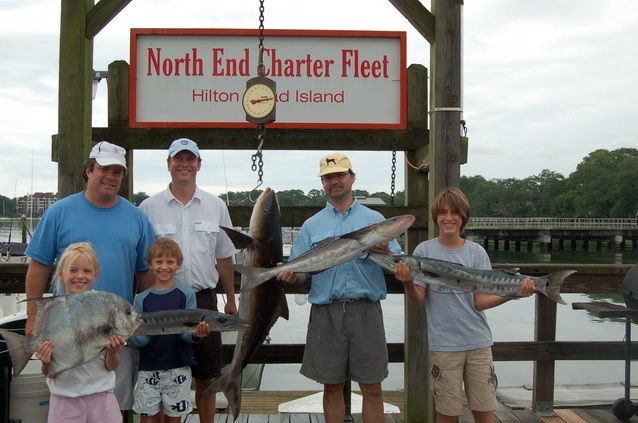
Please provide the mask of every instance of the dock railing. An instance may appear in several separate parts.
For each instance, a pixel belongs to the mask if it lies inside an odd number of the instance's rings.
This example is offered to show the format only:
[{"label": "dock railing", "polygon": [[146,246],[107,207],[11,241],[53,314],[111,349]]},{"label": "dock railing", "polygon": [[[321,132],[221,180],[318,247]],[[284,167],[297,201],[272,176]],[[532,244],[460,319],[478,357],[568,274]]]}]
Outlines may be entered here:
[{"label": "dock railing", "polygon": [[471,217],[466,229],[545,229],[549,230],[556,229],[592,229],[623,230],[638,229],[638,219],[634,218],[570,218],[536,217],[520,218],[512,217]]}]

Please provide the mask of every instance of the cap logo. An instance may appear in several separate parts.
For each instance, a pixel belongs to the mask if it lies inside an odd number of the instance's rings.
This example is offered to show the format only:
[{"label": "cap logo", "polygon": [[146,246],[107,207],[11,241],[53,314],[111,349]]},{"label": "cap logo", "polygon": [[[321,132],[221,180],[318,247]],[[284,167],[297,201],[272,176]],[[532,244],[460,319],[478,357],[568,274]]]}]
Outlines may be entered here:
[{"label": "cap logo", "polygon": [[186,140],[182,140],[179,142],[183,145],[188,145],[189,143],[190,142]]},{"label": "cap logo", "polygon": [[336,165],[336,159],[332,158],[328,158],[327,160],[326,158],[326,165],[329,165],[331,162]]}]

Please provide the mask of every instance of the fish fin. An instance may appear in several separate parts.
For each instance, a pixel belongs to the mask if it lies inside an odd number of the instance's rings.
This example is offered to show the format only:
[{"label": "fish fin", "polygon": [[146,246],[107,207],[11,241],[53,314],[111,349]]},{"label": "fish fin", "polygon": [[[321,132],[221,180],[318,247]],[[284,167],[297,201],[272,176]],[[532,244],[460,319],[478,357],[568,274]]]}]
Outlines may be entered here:
[{"label": "fish fin", "polygon": [[51,302],[57,302],[65,300],[64,296],[51,296],[53,297],[33,298],[22,300],[34,304],[36,309],[35,314],[35,321],[33,329],[33,335],[34,337],[38,336],[39,332],[39,328],[41,328],[46,314],[45,310],[46,305]]},{"label": "fish fin", "polygon": [[514,275],[520,275],[520,268],[517,268],[511,267],[509,268],[499,268],[498,270],[503,272],[507,274]]},{"label": "fish fin", "polygon": [[30,359],[32,354],[30,354],[25,350],[24,343],[24,336],[13,332],[12,331],[0,329],[0,335],[5,341],[7,345],[13,368],[13,377],[18,376],[26,366]]},{"label": "fish fin", "polygon": [[247,235],[233,229],[222,226],[219,227],[226,233],[233,243],[236,248],[241,249],[245,249],[251,247],[256,242],[253,238]]},{"label": "fish fin", "polygon": [[210,394],[218,392],[223,392],[227,400],[233,415],[233,421],[237,420],[241,406],[242,393],[240,389],[242,372],[238,373],[236,378],[230,378],[231,373],[227,373],[228,371],[214,380],[204,390],[200,395],[200,399]]},{"label": "fish fin", "polygon": [[561,271],[554,272],[546,276],[549,282],[547,289],[542,293],[555,302],[561,304],[567,304],[560,295],[560,287],[563,282],[565,278],[576,272],[576,270],[563,270]]},{"label": "fish fin", "polygon": [[289,320],[289,310],[287,300],[285,294],[285,290],[284,292],[283,287],[279,296],[277,309],[275,314],[287,320]]}]

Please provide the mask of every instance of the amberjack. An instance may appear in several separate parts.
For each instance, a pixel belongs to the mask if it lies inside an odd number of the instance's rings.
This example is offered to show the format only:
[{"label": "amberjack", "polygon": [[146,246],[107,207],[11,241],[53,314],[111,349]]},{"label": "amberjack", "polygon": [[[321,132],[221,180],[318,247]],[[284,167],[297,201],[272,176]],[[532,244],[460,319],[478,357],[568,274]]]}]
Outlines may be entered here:
[{"label": "amberjack", "polygon": [[[282,265],[270,268],[265,268],[258,266],[234,265],[233,268],[244,276],[241,289],[243,291],[255,288],[286,270],[297,272],[315,274],[327,269],[347,262],[367,254],[369,249],[378,243],[391,241],[410,227],[416,219],[413,215],[402,215],[386,219],[378,223],[370,225],[355,231],[338,236],[328,238],[318,243],[316,247]],[[229,228],[222,228],[228,233]]]},{"label": "amberjack", "polygon": [[[245,320],[251,327],[238,334],[231,363],[222,374],[217,378],[202,392],[201,396],[223,391],[227,399],[234,418],[237,419],[241,406],[241,383],[242,369],[246,366],[254,352],[264,341],[278,318],[289,319],[289,310],[282,283],[273,275],[250,291],[242,289],[239,299],[239,317]],[[256,201],[250,219],[249,236],[227,228],[225,230],[237,248],[246,249],[244,265],[262,268],[274,267],[283,260],[283,243],[282,239],[279,206],[276,193],[269,188],[265,189]],[[248,276],[242,274],[241,287],[243,288],[247,282]]]},{"label": "amberjack", "polygon": [[541,293],[557,303],[566,304],[560,295],[560,287],[566,277],[576,272],[576,270],[563,270],[539,277],[528,276],[520,274],[518,268],[507,268],[486,270],[467,267],[460,264],[431,258],[405,255],[387,255],[374,253],[369,258],[389,271],[394,272],[395,263],[402,260],[407,264],[414,279],[429,284],[443,286],[455,290],[474,293],[492,294],[503,296],[514,295],[519,291],[524,279],[528,277],[533,281],[536,287],[536,292]]},{"label": "amberjack", "polygon": [[102,353],[109,341],[111,335],[119,335],[126,339],[134,335],[154,335],[187,333],[195,331],[200,321],[206,321],[213,331],[243,330],[248,327],[244,321],[229,315],[215,311],[198,309],[185,309],[143,313],[138,313],[126,299],[106,291],[90,290],[84,292],[52,297],[26,300],[36,305],[36,313],[33,337],[27,337],[8,330],[0,329],[0,334],[7,344],[12,363],[14,376],[19,375],[41,343],[47,340],[53,341],[54,348],[47,376],[52,378],[61,372],[91,361]]}]

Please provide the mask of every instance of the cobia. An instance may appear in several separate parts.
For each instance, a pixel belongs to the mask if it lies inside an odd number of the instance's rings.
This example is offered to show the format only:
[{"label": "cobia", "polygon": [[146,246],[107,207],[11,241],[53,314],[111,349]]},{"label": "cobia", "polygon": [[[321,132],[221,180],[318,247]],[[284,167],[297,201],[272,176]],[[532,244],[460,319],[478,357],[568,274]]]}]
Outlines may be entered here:
[{"label": "cobia", "polygon": [[[246,320],[250,328],[238,334],[231,363],[223,373],[217,378],[202,392],[202,396],[223,391],[227,399],[234,418],[237,419],[241,406],[241,382],[242,370],[247,364],[255,350],[263,343],[273,325],[279,317],[289,319],[289,312],[284,290],[281,282],[271,277],[251,290],[241,292],[239,300],[239,317]],[[262,194],[258,197],[251,214],[249,236],[233,230],[225,229],[237,249],[246,249],[244,266],[256,266],[260,268],[273,267],[283,260],[283,246],[281,230],[279,206],[275,192],[266,187]],[[247,275],[242,275],[242,289],[247,281]]]},{"label": "cobia", "polygon": [[263,268],[258,265],[250,266],[236,264],[233,268],[246,277],[242,283],[241,291],[249,290],[287,270],[304,273],[317,273],[327,269],[347,262],[367,254],[369,249],[379,243],[391,241],[410,227],[415,220],[414,215],[402,215],[386,219],[380,222],[340,236],[331,237],[322,241],[314,248],[280,266],[269,268]]}]

